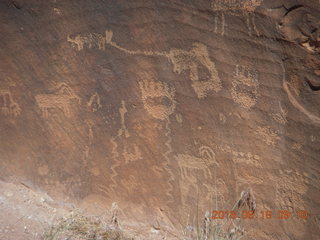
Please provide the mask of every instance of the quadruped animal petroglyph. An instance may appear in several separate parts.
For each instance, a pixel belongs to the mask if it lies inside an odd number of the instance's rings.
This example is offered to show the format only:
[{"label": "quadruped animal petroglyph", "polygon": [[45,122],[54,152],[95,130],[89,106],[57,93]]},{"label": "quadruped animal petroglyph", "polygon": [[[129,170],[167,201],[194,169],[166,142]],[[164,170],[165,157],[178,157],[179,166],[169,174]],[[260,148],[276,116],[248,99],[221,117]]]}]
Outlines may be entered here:
[{"label": "quadruped animal petroglyph", "polygon": [[238,16],[246,16],[246,22],[249,36],[252,36],[252,31],[254,30],[257,36],[260,36],[259,32],[256,26],[254,13],[257,7],[258,7],[262,4],[263,0],[211,0],[211,9],[216,13],[214,25],[214,32],[223,35],[225,34],[226,22],[225,18],[225,14],[228,14]]},{"label": "quadruped animal petroglyph", "polygon": [[60,83],[57,87],[54,93],[46,94],[39,94],[35,96],[35,99],[37,104],[41,110],[44,118],[48,118],[49,114],[49,109],[61,109],[66,117],[70,117],[71,113],[71,104],[73,100],[76,100],[80,105],[81,101],[81,100],[79,96],[77,96],[69,85],[65,83]]}]

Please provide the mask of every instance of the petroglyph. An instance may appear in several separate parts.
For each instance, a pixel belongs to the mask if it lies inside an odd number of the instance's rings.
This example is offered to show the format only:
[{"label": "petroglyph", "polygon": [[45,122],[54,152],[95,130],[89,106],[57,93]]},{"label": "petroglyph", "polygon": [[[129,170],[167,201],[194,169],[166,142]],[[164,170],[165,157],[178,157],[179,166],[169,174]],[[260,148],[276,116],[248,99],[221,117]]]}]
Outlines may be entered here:
[{"label": "petroglyph", "polygon": [[288,112],[282,108],[281,103],[280,101],[279,104],[280,112],[278,113],[272,113],[271,115],[275,121],[276,121],[281,124],[285,125],[287,122],[287,114]]},{"label": "petroglyph", "polygon": [[[190,78],[192,82],[192,86],[197,95],[200,99],[206,97],[208,92],[212,91],[212,90],[216,92],[220,91],[222,87],[220,79],[214,62],[210,59],[207,47],[201,43],[194,43],[189,51],[178,49],[174,49],[170,50],[168,57],[173,64],[173,68],[174,72],[180,74],[185,71],[189,71]],[[204,67],[210,76],[205,80],[200,78],[199,73],[203,71],[198,68]]]},{"label": "petroglyph", "polygon": [[67,41],[71,43],[73,45],[72,46],[76,47],[78,51],[83,50],[85,46],[86,47],[90,49],[93,48],[97,48],[100,50],[105,50],[106,42],[106,37],[101,34],[95,33],[86,33],[82,34],[79,34],[73,37],[73,39],[69,34],[67,37]]},{"label": "petroglyph", "polygon": [[250,152],[246,152],[246,153],[238,151],[236,151],[229,146],[227,145],[220,145],[216,147],[221,151],[232,155],[232,159],[234,163],[245,164],[251,165],[257,167],[261,167],[262,165],[260,162],[260,157],[257,155],[253,154]]},{"label": "petroglyph", "polygon": [[[221,35],[224,35],[225,31],[225,13],[228,14],[238,16],[245,16],[249,35],[252,36],[252,30],[254,30],[257,36],[260,36],[259,32],[256,26],[254,13],[257,7],[259,7],[264,0],[211,0],[211,9],[218,14],[215,17],[215,24],[214,29],[215,33],[219,33],[218,29],[221,24]],[[222,19],[219,21],[219,17]]]},{"label": "petroglyph", "polygon": [[219,113],[219,119],[222,124],[225,124],[226,122],[226,117],[223,113]]},{"label": "petroglyph", "polygon": [[237,65],[236,66],[236,67],[233,78],[232,84],[231,95],[233,100],[241,106],[246,109],[249,109],[253,107],[256,103],[259,96],[258,89],[259,85],[258,78],[258,73],[247,68]]},{"label": "petroglyph", "polygon": [[280,141],[280,138],[277,131],[274,130],[269,127],[270,126],[264,127],[260,127],[260,126],[256,128],[255,134],[256,134],[260,136],[262,141],[264,141],[267,145],[271,145],[274,146],[279,139]]},{"label": "petroglyph", "polygon": [[304,196],[308,189],[308,180],[303,175],[296,171],[289,169],[283,170],[285,171],[280,170],[279,178],[276,182],[276,204],[282,209],[288,209],[292,210],[297,209],[305,209],[305,202],[302,196]]},{"label": "petroglyph", "polygon": [[118,150],[118,145],[114,138],[111,138],[110,141],[112,145],[112,158],[114,161],[114,162],[110,168],[111,169],[111,173],[110,177],[111,181],[110,187],[110,191],[114,191],[118,185],[116,179],[116,178],[118,175],[117,171],[116,170],[120,165],[120,160],[118,159],[119,155]]},{"label": "petroglyph", "polygon": [[[90,48],[97,47],[101,50],[105,50],[105,45],[107,44],[127,54],[132,55],[157,56],[166,57],[173,65],[173,71],[180,74],[185,71],[189,71],[189,75],[192,82],[192,86],[199,98],[204,98],[209,91],[213,90],[217,92],[222,88],[220,79],[214,63],[210,58],[207,47],[201,43],[194,43],[189,51],[178,49],[172,49],[168,52],[147,51],[133,50],[129,50],[118,45],[112,41],[113,33],[111,30],[106,30],[105,35],[95,33],[79,34],[72,38],[67,35],[67,40],[80,51],[86,47]],[[204,67],[209,75],[208,79],[200,79],[199,72],[203,72],[199,67]]]},{"label": "petroglyph", "polygon": [[80,105],[81,100],[80,99],[67,84],[63,83],[61,83],[57,88],[55,92],[51,94],[40,94],[35,96],[36,102],[42,112],[42,114],[44,118],[48,118],[49,113],[49,109],[61,109],[66,117],[70,117],[71,113],[70,109],[71,107],[72,100],[77,100]]},{"label": "petroglyph", "polygon": [[135,144],[133,144],[133,151],[130,151],[132,150],[127,147],[129,146],[125,146],[122,154],[125,160],[125,163],[128,164],[128,163],[142,159],[142,154],[140,148]]},{"label": "petroglyph", "polygon": [[181,173],[182,179],[184,179],[188,177],[188,171],[192,172],[192,170],[199,170],[203,172],[205,177],[206,178],[210,177],[211,179],[212,175],[210,171],[210,167],[215,165],[217,168],[219,165],[215,158],[215,154],[213,150],[209,147],[205,146],[201,146],[199,150],[200,157],[198,157],[186,154],[179,154],[175,156],[175,158],[178,164]]},{"label": "petroglyph", "polygon": [[286,71],[283,63],[281,60],[280,64],[282,68],[283,74],[283,88],[287,94],[289,100],[293,106],[308,117],[312,122],[316,124],[320,124],[320,117],[317,116],[310,112],[300,103],[299,102],[292,92],[291,92],[289,83],[286,80]]},{"label": "petroglyph", "polygon": [[122,136],[123,134],[126,138],[130,137],[130,135],[126,127],[125,122],[125,114],[128,112],[126,106],[125,107],[125,102],[123,99],[121,102],[121,106],[119,110],[120,115],[121,119],[121,127],[118,132],[118,137]]},{"label": "petroglyph", "polygon": [[139,82],[141,94],[142,101],[145,109],[152,117],[156,119],[163,120],[168,119],[171,114],[175,111],[176,104],[175,97],[175,90],[173,87],[169,87],[166,83],[157,81],[149,80],[146,79]]},{"label": "petroglyph", "polygon": [[176,121],[180,124],[182,124],[183,120],[183,118],[181,114],[177,113],[176,116]]},{"label": "petroglyph", "polygon": [[97,111],[101,108],[102,108],[102,106],[99,94],[97,93],[96,93],[92,95],[89,100],[87,104],[88,107],[92,109],[92,112],[96,112]]},{"label": "petroglyph", "polygon": [[[16,116],[20,115],[21,111],[21,109],[18,103],[14,101],[12,94],[10,90],[10,87],[15,85],[13,82],[9,81],[7,85],[7,86],[1,86],[0,89],[0,96],[2,99],[2,103],[1,112],[6,116],[10,115],[12,116]],[[3,85],[3,83],[1,84]]]}]

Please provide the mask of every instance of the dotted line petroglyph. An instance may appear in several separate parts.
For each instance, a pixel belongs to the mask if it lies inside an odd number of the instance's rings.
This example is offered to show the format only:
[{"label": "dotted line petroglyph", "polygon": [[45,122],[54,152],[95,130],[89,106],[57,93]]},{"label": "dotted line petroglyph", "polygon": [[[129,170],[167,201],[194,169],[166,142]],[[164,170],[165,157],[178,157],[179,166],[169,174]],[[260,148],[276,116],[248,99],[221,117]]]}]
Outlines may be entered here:
[{"label": "dotted line petroglyph", "polygon": [[255,105],[259,96],[258,89],[259,85],[258,76],[258,72],[254,71],[242,66],[236,65],[236,67],[233,78],[232,83],[231,95],[233,100],[237,103],[242,107],[249,110],[251,108]]},{"label": "dotted line petroglyph", "polygon": [[71,104],[72,100],[77,100],[80,105],[81,100],[80,99],[67,84],[63,83],[61,83],[57,88],[57,89],[54,93],[50,94],[40,94],[35,96],[36,102],[42,112],[42,114],[44,118],[48,118],[49,114],[49,109],[61,109],[66,117],[70,117],[71,113]]}]

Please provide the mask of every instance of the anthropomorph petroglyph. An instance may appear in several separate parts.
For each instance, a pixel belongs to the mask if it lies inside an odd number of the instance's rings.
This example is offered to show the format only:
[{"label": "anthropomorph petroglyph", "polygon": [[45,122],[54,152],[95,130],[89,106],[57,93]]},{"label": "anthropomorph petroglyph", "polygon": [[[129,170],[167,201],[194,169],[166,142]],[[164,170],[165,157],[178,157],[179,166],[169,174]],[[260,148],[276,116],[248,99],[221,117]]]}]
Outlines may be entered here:
[{"label": "anthropomorph petroglyph", "polygon": [[[238,16],[246,16],[246,22],[248,30],[248,33],[251,37],[253,29],[258,37],[260,35],[255,22],[255,17],[254,13],[257,7],[259,7],[264,0],[211,0],[211,8],[216,14],[214,22],[214,32],[223,35],[225,34],[226,21],[225,20],[225,14],[228,14]],[[221,31],[218,30],[220,26]]]},{"label": "anthropomorph petroglyph", "polygon": [[[75,46],[76,46],[79,51],[84,49],[84,47],[92,48],[96,47],[101,50],[104,50],[106,45],[107,44],[129,55],[138,55],[151,56],[166,57],[173,65],[173,71],[180,74],[189,70],[189,76],[192,82],[192,86],[198,97],[203,98],[207,96],[208,92],[213,91],[218,91],[222,88],[220,79],[214,62],[210,59],[207,47],[201,43],[194,43],[190,50],[172,49],[168,52],[149,51],[131,50],[124,48],[112,41],[113,33],[111,30],[107,30],[104,35],[96,33],[79,34],[72,38],[68,35],[67,40]],[[206,70],[207,76],[202,80],[200,76],[200,72],[205,72],[202,70]]]},{"label": "anthropomorph petroglyph", "polygon": [[88,107],[92,109],[92,112],[95,112],[99,110],[102,106],[99,94],[97,93],[96,93],[92,95],[89,100],[87,104]]},{"label": "anthropomorph petroglyph", "polygon": [[10,86],[5,87],[1,86],[0,89],[0,96],[2,99],[2,104],[1,111],[5,116],[9,115],[13,116],[17,116],[20,115],[21,111],[21,109],[17,102],[14,101],[12,94],[10,90]]},{"label": "anthropomorph petroglyph", "polygon": [[164,120],[168,119],[170,115],[174,112],[176,107],[175,94],[175,90],[173,87],[169,87],[165,82],[155,81],[146,79],[142,79],[139,83],[142,101],[145,109],[153,118],[160,120]]},{"label": "anthropomorph petroglyph", "polygon": [[233,78],[232,83],[231,95],[233,100],[237,103],[242,107],[246,109],[249,109],[253,107],[256,103],[259,96],[258,89],[259,85],[258,78],[258,73],[245,67],[240,66],[236,64],[236,67]]},{"label": "anthropomorph petroglyph", "polygon": [[125,107],[125,102],[123,99],[121,102],[121,106],[119,110],[121,122],[121,127],[118,132],[118,135],[119,137],[123,135],[127,138],[130,137],[129,131],[127,129],[125,123],[125,114],[128,112],[126,106]]},{"label": "anthropomorph petroglyph", "polygon": [[42,111],[42,114],[44,118],[48,118],[49,113],[49,109],[61,109],[66,117],[70,117],[71,113],[71,106],[72,100],[76,100],[80,105],[81,100],[68,85],[64,83],[60,83],[54,93],[48,94],[40,94],[35,96],[36,102],[39,107]]},{"label": "anthropomorph petroglyph", "polygon": [[188,177],[188,171],[201,170],[204,174],[205,178],[211,178],[212,176],[211,172],[210,171],[210,167],[214,166],[216,167],[220,166],[216,160],[214,151],[209,147],[205,146],[201,146],[199,150],[200,157],[198,157],[186,154],[179,154],[175,156],[175,158],[179,166],[181,173],[182,178],[184,179]]}]

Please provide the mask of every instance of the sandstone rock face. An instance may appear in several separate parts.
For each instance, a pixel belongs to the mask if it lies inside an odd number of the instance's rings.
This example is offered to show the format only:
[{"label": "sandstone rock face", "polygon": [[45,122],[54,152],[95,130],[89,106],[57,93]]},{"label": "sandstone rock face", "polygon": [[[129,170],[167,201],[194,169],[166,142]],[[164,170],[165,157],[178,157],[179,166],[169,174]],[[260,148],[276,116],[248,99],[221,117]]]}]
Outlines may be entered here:
[{"label": "sandstone rock face", "polygon": [[53,198],[76,203],[87,209],[97,204],[108,207],[115,201],[123,211],[123,218],[178,228],[194,221],[197,207],[200,215],[211,209],[230,210],[242,191],[249,189],[255,196],[256,212],[286,210],[293,212],[306,209],[311,215],[307,220],[295,218],[289,219],[246,220],[243,226],[247,232],[244,239],[319,239],[320,169],[320,56],[320,2],[315,0],[249,0],[145,1],[77,0],[63,1],[9,0],[0,2],[0,135],[0,174],[3,181],[20,181],[34,189],[45,191]]}]

